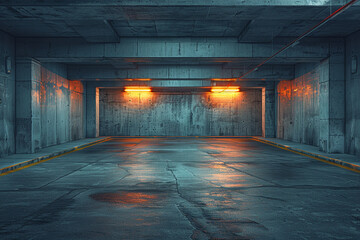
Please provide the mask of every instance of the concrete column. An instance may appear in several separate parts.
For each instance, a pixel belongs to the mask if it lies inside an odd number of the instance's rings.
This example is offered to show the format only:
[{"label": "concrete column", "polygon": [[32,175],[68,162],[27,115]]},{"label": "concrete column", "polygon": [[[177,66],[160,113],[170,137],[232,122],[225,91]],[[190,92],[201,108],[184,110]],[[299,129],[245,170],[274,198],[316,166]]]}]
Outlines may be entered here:
[{"label": "concrete column", "polygon": [[344,153],[345,145],[345,45],[344,40],[340,39],[331,41],[329,50],[330,52],[330,57],[326,60],[328,64],[328,68],[321,73],[320,82],[320,95],[319,99],[320,103],[320,131],[319,146],[320,150],[329,153]]},{"label": "concrete column", "polygon": [[41,143],[40,109],[40,93],[41,71],[40,63],[34,59],[26,58],[28,59],[17,59],[16,62],[16,153],[32,153],[36,152],[40,149]]},{"label": "concrete column", "polygon": [[89,82],[86,86],[86,137],[91,138],[100,136],[99,135],[99,88],[95,87],[95,85]]},{"label": "concrete column", "polygon": [[268,82],[265,88],[262,88],[262,136],[268,138],[274,138],[275,136],[275,121],[276,123],[275,114],[275,86],[274,82]]}]

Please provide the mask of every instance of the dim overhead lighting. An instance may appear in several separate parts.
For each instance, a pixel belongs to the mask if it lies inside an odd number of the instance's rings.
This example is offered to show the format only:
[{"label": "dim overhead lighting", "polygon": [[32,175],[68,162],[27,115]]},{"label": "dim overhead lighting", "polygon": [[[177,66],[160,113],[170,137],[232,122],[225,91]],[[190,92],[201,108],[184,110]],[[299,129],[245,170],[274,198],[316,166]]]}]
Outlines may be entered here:
[{"label": "dim overhead lighting", "polygon": [[151,88],[145,87],[125,87],[124,91],[127,92],[151,92]]},{"label": "dim overhead lighting", "polygon": [[211,92],[217,93],[226,92],[239,92],[240,90],[240,88],[239,87],[235,87],[231,86],[232,87],[213,87],[211,90]]},{"label": "dim overhead lighting", "polygon": [[212,81],[235,81],[238,79],[234,78],[213,78]]},{"label": "dim overhead lighting", "polygon": [[137,78],[131,79],[133,78],[128,78],[124,80],[127,81],[151,81],[151,79],[149,78]]}]

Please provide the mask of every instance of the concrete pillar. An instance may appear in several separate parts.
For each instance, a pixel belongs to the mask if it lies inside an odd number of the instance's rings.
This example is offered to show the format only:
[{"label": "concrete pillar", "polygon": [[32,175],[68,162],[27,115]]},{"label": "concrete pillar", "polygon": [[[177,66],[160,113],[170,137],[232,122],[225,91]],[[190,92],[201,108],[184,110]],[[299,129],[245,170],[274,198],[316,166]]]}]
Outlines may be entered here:
[{"label": "concrete pillar", "polygon": [[40,63],[34,59],[26,58],[28,59],[17,59],[16,62],[16,153],[32,153],[36,152],[40,149],[41,143],[40,109],[40,93],[41,71]]},{"label": "concrete pillar", "polygon": [[276,128],[275,121],[276,123],[275,114],[275,86],[274,82],[268,82],[265,88],[262,88],[262,136],[268,138],[273,138],[276,136],[275,133],[275,126]]},{"label": "concrete pillar", "polygon": [[99,88],[95,87],[95,85],[89,82],[86,86],[86,137],[91,138],[98,137],[99,135]]},{"label": "concrete pillar", "polygon": [[329,153],[344,153],[345,145],[345,45],[344,40],[340,39],[331,41],[329,50],[330,57],[326,60],[328,64],[328,68],[321,73],[320,82],[320,95],[319,99],[320,103],[320,133],[319,146],[320,150]]}]

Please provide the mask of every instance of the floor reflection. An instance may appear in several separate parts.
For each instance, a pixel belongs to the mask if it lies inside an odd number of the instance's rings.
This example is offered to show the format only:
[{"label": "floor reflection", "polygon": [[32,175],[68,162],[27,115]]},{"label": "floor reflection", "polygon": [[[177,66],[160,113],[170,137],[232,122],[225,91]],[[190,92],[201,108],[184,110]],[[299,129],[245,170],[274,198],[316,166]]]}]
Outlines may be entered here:
[{"label": "floor reflection", "polygon": [[149,205],[159,199],[159,196],[153,194],[141,192],[120,191],[120,192],[97,193],[90,196],[93,199],[97,201],[105,202],[121,206],[128,205],[132,205],[132,207]]}]

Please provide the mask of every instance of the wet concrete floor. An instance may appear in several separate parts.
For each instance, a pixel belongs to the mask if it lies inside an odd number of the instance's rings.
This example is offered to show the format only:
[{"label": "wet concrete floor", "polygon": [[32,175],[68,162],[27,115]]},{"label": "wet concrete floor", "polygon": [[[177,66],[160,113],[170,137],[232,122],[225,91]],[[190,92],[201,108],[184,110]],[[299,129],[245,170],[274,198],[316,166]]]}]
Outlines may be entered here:
[{"label": "wet concrete floor", "polygon": [[360,239],[360,174],[359,174],[248,139],[230,138],[119,138],[0,177],[0,239],[151,239],[345,239]]}]

